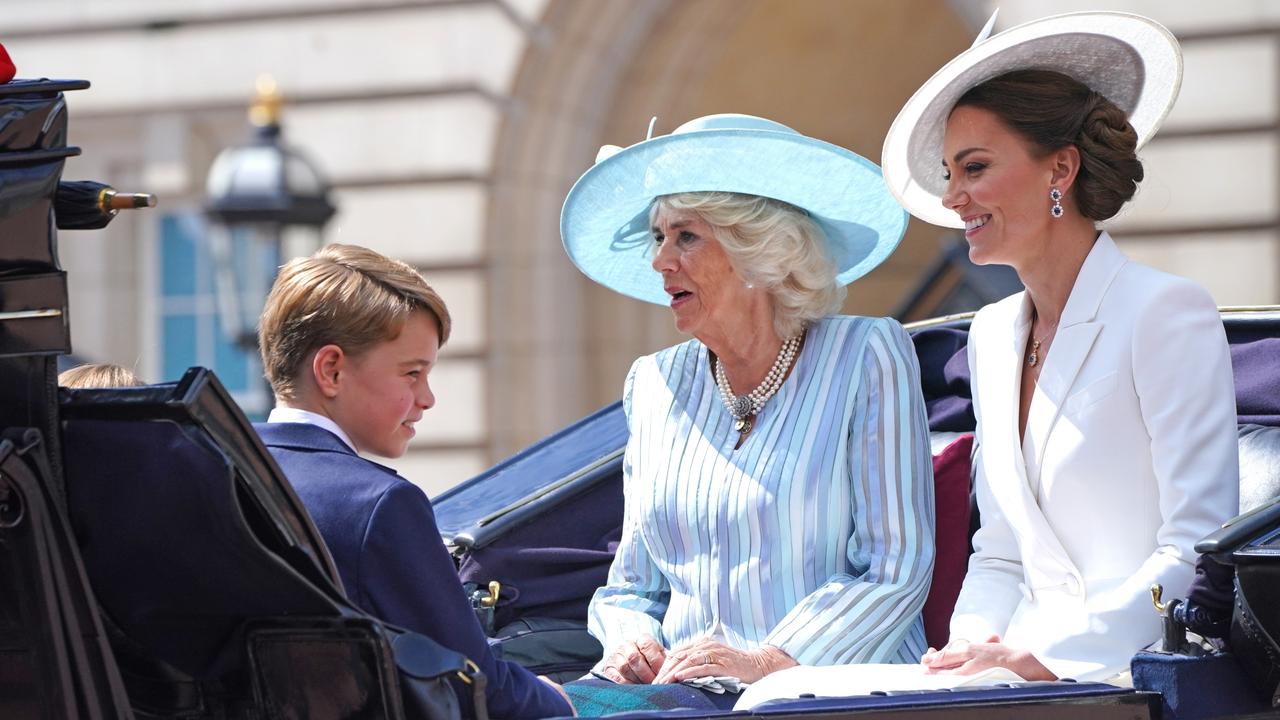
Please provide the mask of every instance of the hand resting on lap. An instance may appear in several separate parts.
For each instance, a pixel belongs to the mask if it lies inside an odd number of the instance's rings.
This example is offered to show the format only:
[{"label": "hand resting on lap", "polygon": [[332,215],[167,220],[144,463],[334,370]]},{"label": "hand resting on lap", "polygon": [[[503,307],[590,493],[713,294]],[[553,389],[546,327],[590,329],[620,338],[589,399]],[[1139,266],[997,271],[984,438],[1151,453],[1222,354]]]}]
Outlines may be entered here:
[{"label": "hand resting on lap", "polygon": [[921,658],[921,662],[931,674],[948,674],[971,675],[993,667],[1000,667],[1013,671],[1026,680],[1057,680],[1056,676],[1028,651],[1010,647],[1000,642],[999,635],[993,635],[984,642],[973,642],[955,638],[940,650],[930,648]]},{"label": "hand resting on lap", "polygon": [[693,678],[709,676],[724,676],[735,677],[746,683],[756,682],[766,675],[799,664],[783,650],[768,645],[754,650],[736,649],[711,639],[702,639],[683,646],[672,651],[654,681],[655,684],[676,683]]},{"label": "hand resting on lap", "polygon": [[646,634],[633,641],[625,641],[614,647],[607,656],[601,673],[607,678],[621,684],[648,684],[654,681],[667,658],[665,650],[652,636]]}]

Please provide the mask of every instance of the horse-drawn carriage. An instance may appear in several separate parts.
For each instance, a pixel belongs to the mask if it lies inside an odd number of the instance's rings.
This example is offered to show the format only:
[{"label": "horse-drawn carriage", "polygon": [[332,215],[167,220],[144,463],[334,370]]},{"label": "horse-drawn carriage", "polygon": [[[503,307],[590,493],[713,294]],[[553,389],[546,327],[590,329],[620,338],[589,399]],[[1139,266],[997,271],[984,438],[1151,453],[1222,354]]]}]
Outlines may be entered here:
[{"label": "horse-drawn carriage", "polygon": [[[70,350],[66,285],[56,254],[59,190],[62,162],[77,150],[67,146],[63,91],[87,87],[83,82],[15,81],[0,92],[0,326],[0,716],[7,718],[152,717],[211,718],[446,718],[458,713],[448,682],[482,695],[483,679],[465,658],[374,618],[348,602],[327,550],[308,515],[244,416],[210,371],[193,368],[176,382],[128,389],[60,390],[56,384],[56,356]],[[1242,463],[1242,500],[1252,508],[1200,546],[1234,571],[1234,616],[1225,654],[1196,651],[1170,626],[1175,652],[1139,654],[1133,667],[1136,689],[1063,681],[947,691],[891,692],[848,698],[810,697],[764,705],[738,714],[784,717],[882,716],[909,717],[1216,717],[1267,711],[1280,686],[1280,554],[1280,314],[1280,309],[1223,311],[1235,363]],[[440,528],[459,558],[462,577],[473,584],[476,612],[506,656],[545,673],[574,677],[599,659],[600,647],[584,632],[586,600],[605,575],[621,520],[621,457],[627,429],[615,404],[536,444],[435,500]],[[912,327],[934,436],[939,513],[939,566],[926,612],[945,619],[963,574],[972,517],[966,434],[973,430],[964,357],[967,318],[952,318]],[[652,717],[706,716],[725,713],[670,711]]]}]

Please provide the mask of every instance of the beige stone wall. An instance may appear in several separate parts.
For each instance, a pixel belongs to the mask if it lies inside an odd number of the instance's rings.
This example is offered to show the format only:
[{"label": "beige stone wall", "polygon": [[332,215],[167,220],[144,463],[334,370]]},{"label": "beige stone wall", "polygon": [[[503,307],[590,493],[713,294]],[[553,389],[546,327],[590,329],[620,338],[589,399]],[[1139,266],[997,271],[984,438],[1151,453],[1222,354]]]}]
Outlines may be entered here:
[{"label": "beige stone wall", "polygon": [[[520,189],[519,196],[495,195],[491,205],[490,245],[495,272],[509,279],[496,283],[493,291],[522,302],[494,301],[495,362],[491,375],[495,447],[499,452],[515,449],[592,410],[617,399],[628,366],[638,356],[682,340],[672,327],[668,310],[615,295],[578,276],[558,246],[558,209],[570,185],[591,163],[600,144],[628,145],[642,140],[651,117],[658,116],[655,133],[663,134],[691,118],[718,112],[744,112],[773,118],[805,133],[850,148],[878,163],[881,142],[895,114],[917,85],[968,43],[972,30],[946,4],[932,0],[904,0],[892,3],[833,0],[699,0],[631,3],[624,28],[615,26],[617,4],[552,1],[542,21],[552,42],[532,49],[512,91],[521,107],[537,108],[541,124],[509,116],[502,135],[523,148],[521,158],[499,157],[494,180],[501,188],[510,176]],[[851,288],[846,312],[884,315],[906,294],[938,249],[939,229],[913,222],[900,250],[889,261]],[[541,128],[572,128],[571,132],[537,135]],[[519,217],[520,231],[507,223]]]},{"label": "beige stone wall", "polygon": [[[455,314],[457,332],[434,379],[441,402],[426,418],[411,453],[395,465],[433,494],[617,397],[625,371],[634,357],[678,341],[667,310],[616,296],[582,278],[563,255],[558,232],[558,211],[571,184],[591,163],[599,145],[636,143],[654,115],[659,134],[703,113],[734,111],[760,114],[878,160],[882,138],[897,110],[923,80],[967,45],[995,2],[976,0],[483,0],[467,3],[387,0],[44,0],[8,7],[3,37],[22,74],[88,78],[95,88],[71,97],[72,138],[86,153],[68,164],[68,177],[100,179],[161,194],[164,210],[200,208],[208,165],[221,147],[247,138],[243,110],[258,73],[273,73],[286,93],[286,136],[331,176],[340,208],[326,239],[365,244],[418,265],[445,294]],[[1183,37],[1187,64],[1182,99],[1161,135],[1144,151],[1149,176],[1133,206],[1113,224],[1121,243],[1135,258],[1199,279],[1225,304],[1280,301],[1280,129],[1280,4],[1233,0],[1211,3],[1117,0],[1105,7],[1151,14]],[[71,318],[76,351],[87,357],[133,365],[158,381],[156,221],[141,214],[117,220],[106,233],[64,234],[61,253],[72,278]],[[894,308],[937,252],[942,231],[913,220],[899,253],[851,288],[846,312],[880,314]],[[1000,27],[1057,12],[1098,7],[1082,0],[1004,0]]]},{"label": "beige stone wall", "polygon": [[[158,218],[175,212],[199,214],[209,164],[222,147],[249,139],[245,111],[258,74],[272,74],[285,94],[284,139],[312,158],[332,182],[339,211],[323,239],[362,244],[418,265],[449,301],[457,330],[433,378],[440,404],[426,416],[408,455],[392,463],[433,494],[480,471],[491,462],[487,392],[489,346],[486,214],[494,149],[511,85],[544,2],[406,2],[375,0],[124,0],[107,4],[89,0],[45,0],[14,7],[1,36],[23,76],[82,77],[92,81],[93,89],[69,96],[72,141],[84,147],[84,155],[68,163],[67,177],[102,179],[125,189],[145,189],[161,196],[161,208],[120,218],[104,233],[63,233],[60,253],[72,279],[71,312],[74,350],[83,357],[135,366],[145,379],[162,382],[163,335],[159,321]],[[310,252],[318,239],[290,245],[297,252]]]},{"label": "beige stone wall", "polygon": [[1147,175],[1134,200],[1108,225],[1123,250],[1137,260],[1201,282],[1221,305],[1260,305],[1280,302],[1280,105],[1280,2],[1158,2],[1154,0],[1122,0],[1099,4],[1076,0],[1024,0],[1016,3],[983,2],[986,10],[1001,5],[1000,27],[1007,27],[1053,13],[1102,9],[1143,14],[1164,24],[1181,40],[1185,71],[1179,99],[1161,130],[1140,153]]}]

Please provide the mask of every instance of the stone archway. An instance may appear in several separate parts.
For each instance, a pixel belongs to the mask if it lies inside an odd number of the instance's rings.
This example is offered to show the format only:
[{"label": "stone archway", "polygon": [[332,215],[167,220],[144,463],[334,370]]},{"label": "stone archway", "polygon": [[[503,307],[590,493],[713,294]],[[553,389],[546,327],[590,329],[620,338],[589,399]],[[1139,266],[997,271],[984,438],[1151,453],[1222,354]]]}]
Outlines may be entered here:
[{"label": "stone archway", "polygon": [[[508,453],[617,398],[630,360],[681,339],[671,327],[669,312],[612,294],[580,276],[564,256],[558,233],[558,212],[571,183],[592,163],[600,144],[628,145],[642,139],[650,117],[659,116],[656,133],[665,133],[687,119],[714,112],[739,111],[766,116],[878,160],[881,140],[897,110],[923,80],[966,45],[973,30],[949,5],[933,0],[903,0],[893,3],[810,0],[800,3],[777,0],[648,0],[628,2],[550,1],[515,81],[494,159],[487,232],[490,261],[490,330],[489,405],[495,455]],[[882,314],[890,309],[936,252],[937,230],[914,222],[902,247],[889,262],[851,288],[847,312]]]}]

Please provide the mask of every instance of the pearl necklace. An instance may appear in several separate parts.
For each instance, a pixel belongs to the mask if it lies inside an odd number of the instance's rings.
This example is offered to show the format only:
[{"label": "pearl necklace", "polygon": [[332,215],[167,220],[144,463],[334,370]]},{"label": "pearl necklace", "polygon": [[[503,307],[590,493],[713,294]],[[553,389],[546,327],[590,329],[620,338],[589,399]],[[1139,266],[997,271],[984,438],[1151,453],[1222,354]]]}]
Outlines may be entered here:
[{"label": "pearl necklace", "polygon": [[756,388],[746,395],[735,395],[726,376],[722,362],[717,358],[715,365],[715,379],[725,406],[735,421],[735,429],[744,435],[752,429],[754,417],[780,388],[800,344],[802,334],[791,337],[784,342],[775,361],[763,380]]}]

